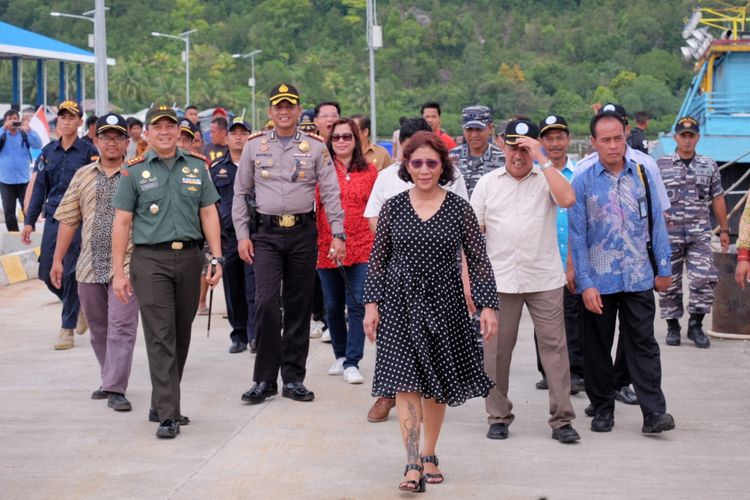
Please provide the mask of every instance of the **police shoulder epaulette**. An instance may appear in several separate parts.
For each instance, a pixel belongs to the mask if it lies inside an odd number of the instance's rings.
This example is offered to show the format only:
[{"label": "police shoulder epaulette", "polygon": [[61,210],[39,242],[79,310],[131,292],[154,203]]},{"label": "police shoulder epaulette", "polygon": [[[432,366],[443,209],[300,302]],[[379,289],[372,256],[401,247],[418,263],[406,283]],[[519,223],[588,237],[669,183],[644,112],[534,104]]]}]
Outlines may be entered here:
[{"label": "police shoulder epaulette", "polygon": [[204,155],[191,151],[184,151],[185,153],[186,154],[200,159],[204,161],[204,162],[208,162],[208,160]]},{"label": "police shoulder epaulette", "polygon": [[265,131],[263,130],[259,131],[255,131],[257,132],[251,134],[248,138],[248,140],[251,140],[260,136],[265,135]]},{"label": "police shoulder epaulette", "polygon": [[143,156],[137,156],[127,161],[127,166],[129,167],[138,163],[145,161],[145,157]]},{"label": "police shoulder epaulette", "polygon": [[215,160],[210,164],[210,168],[212,168],[216,165],[222,162],[227,157],[223,156]]},{"label": "police shoulder epaulette", "polygon": [[306,135],[319,141],[325,143],[326,141],[326,139],[321,136],[314,133],[306,133]]}]

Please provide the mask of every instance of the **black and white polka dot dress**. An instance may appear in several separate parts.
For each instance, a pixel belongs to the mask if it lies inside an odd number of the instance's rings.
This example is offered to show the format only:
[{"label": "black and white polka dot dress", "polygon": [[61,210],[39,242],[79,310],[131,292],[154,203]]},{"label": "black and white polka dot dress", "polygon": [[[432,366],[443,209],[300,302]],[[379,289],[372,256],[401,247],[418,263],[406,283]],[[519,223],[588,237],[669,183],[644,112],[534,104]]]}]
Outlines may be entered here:
[{"label": "black and white polka dot dress", "polygon": [[375,241],[370,258],[364,292],[364,303],[378,302],[380,315],[376,344],[376,362],[372,396],[394,397],[397,392],[417,392],[440,403],[457,406],[474,397],[485,397],[494,384],[485,372],[480,348],[477,344],[464,297],[457,255],[460,247],[464,249],[467,259],[473,299],[477,307],[498,308],[495,280],[476,217],[469,203],[449,191],[442,205],[430,219],[422,221],[412,206],[408,190],[388,200],[380,212]]}]

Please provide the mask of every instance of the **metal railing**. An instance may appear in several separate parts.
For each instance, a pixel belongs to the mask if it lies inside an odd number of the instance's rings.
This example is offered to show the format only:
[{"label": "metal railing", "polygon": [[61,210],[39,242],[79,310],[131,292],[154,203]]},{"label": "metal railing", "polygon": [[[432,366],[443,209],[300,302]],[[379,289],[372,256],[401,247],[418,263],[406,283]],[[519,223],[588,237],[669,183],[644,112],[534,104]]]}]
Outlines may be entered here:
[{"label": "metal railing", "polygon": [[686,115],[694,117],[701,123],[705,123],[707,118],[713,115],[743,117],[750,118],[750,93],[718,92],[709,92],[693,96],[690,103],[685,107]]}]

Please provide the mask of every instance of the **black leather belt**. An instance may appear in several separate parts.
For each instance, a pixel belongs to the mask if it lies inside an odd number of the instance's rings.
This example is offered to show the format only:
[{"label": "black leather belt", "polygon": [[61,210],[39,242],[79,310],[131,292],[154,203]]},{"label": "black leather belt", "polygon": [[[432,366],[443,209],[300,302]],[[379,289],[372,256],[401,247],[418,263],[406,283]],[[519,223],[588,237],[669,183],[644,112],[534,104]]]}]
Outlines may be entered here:
[{"label": "black leather belt", "polygon": [[136,247],[145,248],[156,250],[181,250],[196,247],[202,246],[202,240],[188,240],[186,241],[178,241],[166,242],[155,244],[141,244],[135,245]]},{"label": "black leather belt", "polygon": [[257,214],[257,222],[259,226],[264,225],[283,228],[291,228],[315,219],[315,211],[302,214],[287,214],[277,215]]}]

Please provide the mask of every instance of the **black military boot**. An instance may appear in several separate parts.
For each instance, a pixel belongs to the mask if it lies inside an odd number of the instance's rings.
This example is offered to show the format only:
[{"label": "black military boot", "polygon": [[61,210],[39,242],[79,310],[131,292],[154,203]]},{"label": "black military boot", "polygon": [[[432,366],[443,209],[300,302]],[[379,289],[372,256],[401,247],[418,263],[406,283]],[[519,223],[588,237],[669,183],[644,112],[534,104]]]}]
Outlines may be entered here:
[{"label": "black military boot", "polygon": [[676,319],[667,319],[668,327],[666,338],[666,344],[672,346],[679,346],[681,342],[681,333],[680,335],[681,328],[679,322],[679,320],[675,318]]},{"label": "black military boot", "polygon": [[701,348],[708,348],[710,345],[710,340],[705,334],[702,328],[702,322],[704,315],[702,314],[691,314],[689,319],[688,330],[687,334],[688,338],[694,341],[696,347]]}]

